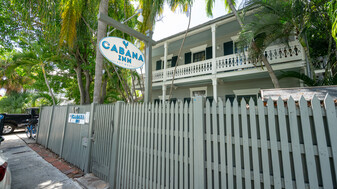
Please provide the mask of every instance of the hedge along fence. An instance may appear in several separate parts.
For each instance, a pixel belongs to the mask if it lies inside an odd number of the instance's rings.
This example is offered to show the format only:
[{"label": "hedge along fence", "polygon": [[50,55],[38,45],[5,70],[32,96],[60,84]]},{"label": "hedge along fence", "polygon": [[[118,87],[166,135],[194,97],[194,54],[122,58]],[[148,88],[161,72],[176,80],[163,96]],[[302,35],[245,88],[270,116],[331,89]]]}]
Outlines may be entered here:
[{"label": "hedge along fence", "polygon": [[[86,146],[86,156],[79,154],[72,161],[83,158],[87,167],[83,166],[85,171],[93,172],[101,178],[109,182],[112,188],[250,188],[336,188],[337,144],[337,125],[336,108],[332,99],[327,95],[323,106],[315,96],[311,101],[311,105],[302,97],[297,106],[291,97],[286,104],[280,99],[275,103],[269,99],[264,107],[263,102],[259,99],[256,106],[252,99],[247,105],[245,101],[231,103],[222,101],[210,103],[202,97],[197,97],[189,104],[176,103],[168,104],[130,104],[118,103],[114,105],[91,105],[91,114],[89,126],[84,131],[88,134],[78,138],[83,140],[90,139]],[[41,144],[48,139],[50,142],[55,141],[47,138],[48,134],[42,134],[49,126],[58,124],[42,125],[50,120],[50,110],[42,109],[38,140]],[[79,141],[68,135],[64,134],[63,138]],[[67,132],[68,123],[65,123],[65,132]]]}]

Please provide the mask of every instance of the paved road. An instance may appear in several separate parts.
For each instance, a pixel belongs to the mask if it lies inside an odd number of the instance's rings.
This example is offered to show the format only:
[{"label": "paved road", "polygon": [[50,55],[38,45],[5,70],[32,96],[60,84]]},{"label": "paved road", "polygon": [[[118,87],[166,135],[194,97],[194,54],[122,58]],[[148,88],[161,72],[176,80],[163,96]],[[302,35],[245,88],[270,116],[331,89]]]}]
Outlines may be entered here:
[{"label": "paved road", "polygon": [[[23,138],[26,135],[23,133],[18,133],[14,134],[5,136],[5,141],[1,144],[0,148],[1,152],[8,160],[9,166],[11,170],[12,176],[12,189],[26,189],[39,188],[47,189],[51,188],[64,189],[82,189],[76,182],[69,178],[53,166],[46,161],[30,148],[26,144],[23,140],[18,137],[18,135]],[[25,139],[28,143],[27,139]]]}]

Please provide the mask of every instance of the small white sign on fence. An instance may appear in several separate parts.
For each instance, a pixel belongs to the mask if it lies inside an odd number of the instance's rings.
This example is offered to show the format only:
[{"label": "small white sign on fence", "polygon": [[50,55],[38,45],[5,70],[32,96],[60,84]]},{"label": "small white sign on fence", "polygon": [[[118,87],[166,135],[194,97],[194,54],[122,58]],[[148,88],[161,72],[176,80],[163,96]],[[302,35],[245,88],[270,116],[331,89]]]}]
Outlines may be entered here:
[{"label": "small white sign on fence", "polygon": [[[86,120],[89,120],[89,116],[87,114],[80,114],[70,113],[69,115],[68,122],[71,123],[80,124],[84,124],[88,121]],[[86,117],[88,116],[88,118]]]}]

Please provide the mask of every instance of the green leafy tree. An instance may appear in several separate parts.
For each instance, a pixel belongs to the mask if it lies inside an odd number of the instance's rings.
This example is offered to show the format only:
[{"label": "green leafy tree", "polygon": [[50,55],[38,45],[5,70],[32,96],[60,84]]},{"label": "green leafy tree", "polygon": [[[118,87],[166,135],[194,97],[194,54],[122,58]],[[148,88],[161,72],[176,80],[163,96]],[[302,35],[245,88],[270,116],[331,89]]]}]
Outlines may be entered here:
[{"label": "green leafy tree", "polygon": [[[279,82],[275,74],[275,73],[266,57],[264,56],[263,49],[260,48],[255,41],[254,38],[251,38],[248,44],[250,44],[251,49],[256,52],[260,52],[256,54],[259,55],[255,58],[258,58],[256,59],[262,61],[265,66],[267,69],[269,75],[275,88],[280,88]],[[245,25],[243,18],[239,15],[239,13],[235,7],[235,1],[233,0],[224,0],[225,6],[227,8],[229,7],[231,11],[235,16],[235,17],[241,28],[242,29],[244,29]],[[212,10],[214,2],[213,0],[206,0],[206,11],[208,15],[212,15]]]},{"label": "green leafy tree", "polygon": [[23,113],[28,106],[29,106],[28,104],[30,101],[30,94],[26,92],[20,93],[15,92],[11,92],[11,93],[7,95],[0,99],[0,112],[11,113]]}]

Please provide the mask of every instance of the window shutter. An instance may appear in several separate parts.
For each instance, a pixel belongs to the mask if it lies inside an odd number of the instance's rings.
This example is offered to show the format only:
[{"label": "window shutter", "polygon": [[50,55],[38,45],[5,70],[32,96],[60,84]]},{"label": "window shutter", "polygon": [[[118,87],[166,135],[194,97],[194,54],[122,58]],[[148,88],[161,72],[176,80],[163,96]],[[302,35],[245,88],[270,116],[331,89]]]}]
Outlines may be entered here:
[{"label": "window shutter", "polygon": [[230,42],[227,42],[223,44],[224,50],[224,56],[228,55],[233,54],[233,41],[228,41]]},{"label": "window shutter", "polygon": [[212,46],[208,47],[206,49],[206,59],[212,59]]},{"label": "window shutter", "polygon": [[178,56],[174,56],[173,58],[172,56],[171,67],[175,67],[177,62]]},{"label": "window shutter", "polygon": [[187,64],[191,63],[191,52],[187,52],[189,53],[185,53],[185,64]]},{"label": "window shutter", "polygon": [[161,64],[162,66],[162,61],[160,60],[159,59],[156,63],[156,70],[161,70],[162,69]]}]

